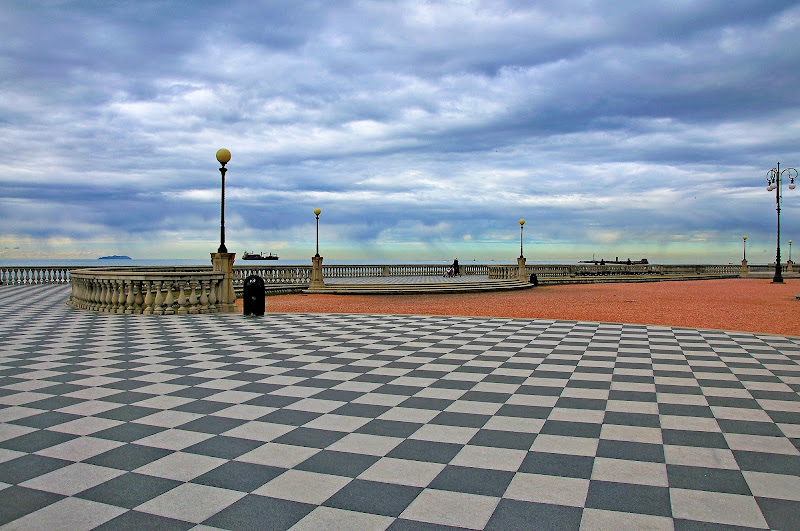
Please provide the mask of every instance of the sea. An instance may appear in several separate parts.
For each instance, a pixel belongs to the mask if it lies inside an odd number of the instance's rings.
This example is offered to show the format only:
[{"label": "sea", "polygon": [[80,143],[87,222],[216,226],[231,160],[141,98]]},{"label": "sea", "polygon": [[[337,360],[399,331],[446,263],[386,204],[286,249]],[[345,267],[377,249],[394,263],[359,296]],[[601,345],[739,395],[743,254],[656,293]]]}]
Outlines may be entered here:
[{"label": "sea", "polygon": [[[200,259],[81,259],[10,259],[0,258],[0,267],[59,267],[63,266],[72,267],[144,266],[178,266],[211,265],[210,258]],[[324,265],[385,265],[400,264],[431,265],[450,264],[453,260],[365,260],[361,259],[347,260],[325,259]],[[276,266],[311,265],[310,259],[288,259],[256,261],[236,259],[234,265],[255,265]],[[513,264],[516,260],[460,260],[461,265],[473,263],[478,264]],[[531,261],[527,263],[557,263],[555,262],[538,262]]]}]

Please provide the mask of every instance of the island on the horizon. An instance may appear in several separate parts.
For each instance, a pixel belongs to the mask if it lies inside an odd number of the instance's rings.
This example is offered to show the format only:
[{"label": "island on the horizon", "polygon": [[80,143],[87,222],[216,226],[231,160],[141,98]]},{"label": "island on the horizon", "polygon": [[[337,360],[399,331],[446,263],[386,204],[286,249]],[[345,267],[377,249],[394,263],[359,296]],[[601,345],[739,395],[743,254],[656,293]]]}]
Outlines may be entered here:
[{"label": "island on the horizon", "polygon": [[98,258],[98,259],[103,260],[105,259],[110,260],[131,260],[131,257],[123,255],[112,255],[108,256],[103,256]]}]

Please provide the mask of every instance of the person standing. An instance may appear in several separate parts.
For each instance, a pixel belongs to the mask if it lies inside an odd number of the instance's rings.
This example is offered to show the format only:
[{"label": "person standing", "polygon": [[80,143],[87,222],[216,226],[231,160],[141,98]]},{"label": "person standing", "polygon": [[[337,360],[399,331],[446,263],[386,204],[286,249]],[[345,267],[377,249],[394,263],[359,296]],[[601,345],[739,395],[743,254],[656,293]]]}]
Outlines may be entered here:
[{"label": "person standing", "polygon": [[460,268],[457,257],[456,259],[455,257],[453,264],[453,269],[454,275],[460,276]]}]

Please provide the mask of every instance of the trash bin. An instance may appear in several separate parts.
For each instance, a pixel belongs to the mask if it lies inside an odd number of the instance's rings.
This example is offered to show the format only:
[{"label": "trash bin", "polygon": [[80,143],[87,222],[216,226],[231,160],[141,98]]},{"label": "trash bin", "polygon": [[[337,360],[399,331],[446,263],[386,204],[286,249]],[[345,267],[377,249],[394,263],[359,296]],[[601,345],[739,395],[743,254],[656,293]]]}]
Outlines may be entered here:
[{"label": "trash bin", "polygon": [[264,280],[260,277],[255,275],[251,275],[244,280],[243,291],[243,314],[246,316],[263,316],[265,312],[265,287]]},{"label": "trash bin", "polygon": [[538,278],[536,274],[535,273],[530,275],[530,283],[534,285],[534,286],[538,286]]}]

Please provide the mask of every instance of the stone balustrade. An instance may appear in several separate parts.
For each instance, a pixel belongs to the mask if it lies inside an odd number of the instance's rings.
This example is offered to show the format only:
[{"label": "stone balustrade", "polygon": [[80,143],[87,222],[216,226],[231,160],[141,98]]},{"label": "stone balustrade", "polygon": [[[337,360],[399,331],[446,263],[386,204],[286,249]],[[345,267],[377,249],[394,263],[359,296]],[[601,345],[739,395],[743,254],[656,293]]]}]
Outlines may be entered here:
[{"label": "stone balustrade", "polygon": [[70,267],[64,266],[0,266],[0,285],[37,284],[67,284],[70,280]]},{"label": "stone balustrade", "polygon": [[[535,274],[539,277],[556,279],[565,278],[604,276],[636,276],[641,275],[660,276],[694,276],[711,275],[740,276],[742,269],[740,264],[710,265],[689,264],[685,265],[628,264],[606,264],[602,265],[588,264],[562,265],[534,264],[525,266],[526,275]],[[490,265],[488,275],[490,279],[516,279],[520,270],[517,265]],[[767,272],[774,271],[774,266],[749,266],[750,272]]]},{"label": "stone balustrade", "polygon": [[221,297],[221,289],[224,273],[206,268],[182,268],[178,267],[164,268],[128,267],[122,268],[75,269],[71,273],[72,292],[67,304],[79,309],[109,313],[124,314],[169,315],[217,313],[221,310],[217,305]]},{"label": "stone balustrade", "polygon": [[[743,273],[740,264],[711,265],[605,264],[527,264],[526,275],[534,274],[546,278],[569,278],[587,276],[652,275],[735,275]],[[322,265],[324,278],[347,278],[393,276],[440,276],[446,273],[451,264],[336,265]],[[233,284],[239,290],[247,276],[257,275],[263,278],[266,285],[287,286],[308,286],[311,276],[312,266],[248,265],[233,266]],[[86,267],[52,266],[0,266],[0,285],[66,284],[70,282],[72,273]],[[492,265],[467,263],[460,266],[461,275],[486,275],[492,279],[518,279],[518,265]],[[160,268],[145,266],[131,266],[115,270],[148,271],[167,270],[184,273],[209,271],[207,266],[186,266],[167,268]],[[774,264],[745,265],[748,273],[759,275],[768,275],[774,272]],[[791,273],[786,264],[782,264],[783,273]],[[103,270],[108,268],[90,268],[94,270]]]}]

